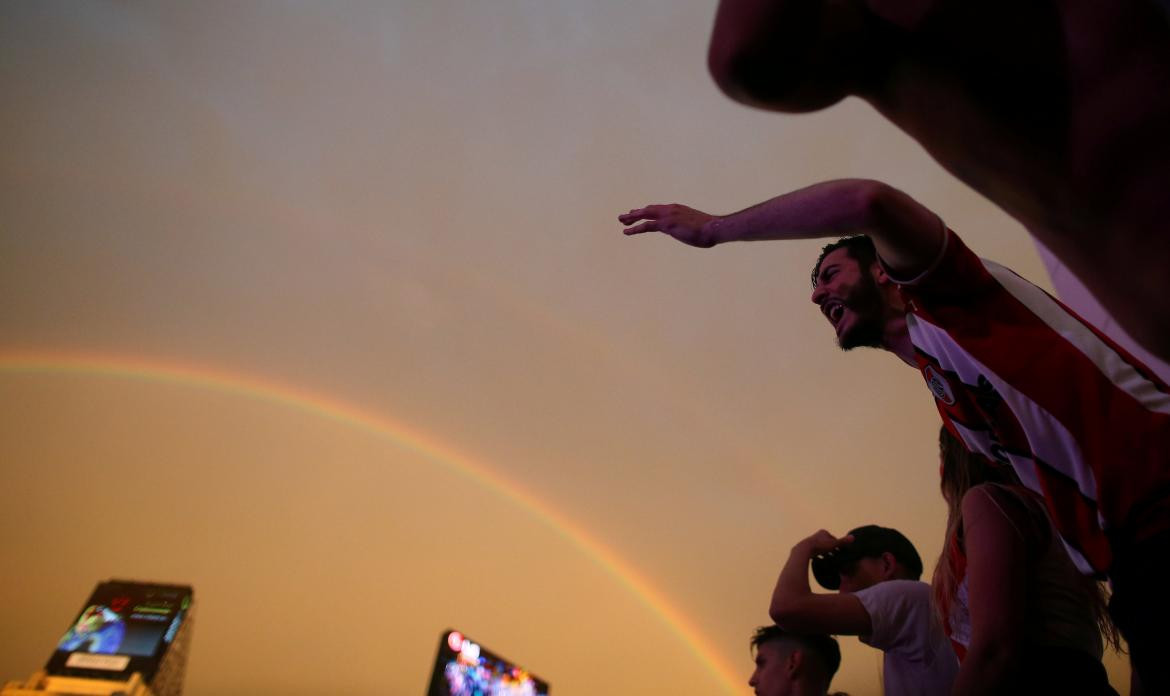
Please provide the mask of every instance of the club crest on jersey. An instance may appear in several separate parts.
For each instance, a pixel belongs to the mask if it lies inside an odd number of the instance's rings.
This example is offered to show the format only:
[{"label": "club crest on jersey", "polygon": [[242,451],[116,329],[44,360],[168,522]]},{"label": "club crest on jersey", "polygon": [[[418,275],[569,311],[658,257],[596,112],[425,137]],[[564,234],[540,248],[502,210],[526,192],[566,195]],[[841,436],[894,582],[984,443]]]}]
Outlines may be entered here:
[{"label": "club crest on jersey", "polygon": [[950,406],[955,404],[955,397],[947,380],[932,365],[928,365],[923,368],[923,375],[931,391],[935,397],[946,405]]}]

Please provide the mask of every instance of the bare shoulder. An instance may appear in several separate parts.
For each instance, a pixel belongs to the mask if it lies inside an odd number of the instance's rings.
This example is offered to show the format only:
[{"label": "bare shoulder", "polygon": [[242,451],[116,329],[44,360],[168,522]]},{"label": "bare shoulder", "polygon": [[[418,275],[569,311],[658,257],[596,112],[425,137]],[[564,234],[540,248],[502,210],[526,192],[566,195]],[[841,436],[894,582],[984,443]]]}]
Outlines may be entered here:
[{"label": "bare shoulder", "polygon": [[997,484],[982,484],[972,488],[965,494],[961,503],[965,529],[969,537],[973,529],[976,534],[984,534],[1005,540],[1017,540],[1028,546],[1043,541],[1047,524],[1046,514],[1040,504],[1029,491],[1020,487]]},{"label": "bare shoulder", "polygon": [[1005,504],[1011,504],[1014,508],[1018,503],[1017,494],[1006,486],[989,483],[984,483],[972,487],[964,494],[961,504],[964,512],[969,510],[975,512],[1002,511]]}]

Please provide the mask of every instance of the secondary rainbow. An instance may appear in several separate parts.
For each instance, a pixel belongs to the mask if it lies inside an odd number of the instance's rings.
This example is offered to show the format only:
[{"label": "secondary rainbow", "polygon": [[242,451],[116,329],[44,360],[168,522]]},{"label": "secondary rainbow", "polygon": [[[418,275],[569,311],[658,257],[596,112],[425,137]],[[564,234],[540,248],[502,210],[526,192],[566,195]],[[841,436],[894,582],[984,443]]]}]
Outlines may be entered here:
[{"label": "secondary rainbow", "polygon": [[629,564],[573,522],[539,500],[517,483],[506,479],[483,464],[444,445],[425,433],[407,427],[389,418],[331,397],[275,380],[228,372],[205,366],[175,363],[141,357],[68,353],[34,353],[0,352],[0,372],[19,374],[77,374],[153,381],[213,390],[271,403],[328,419],[381,436],[402,447],[470,478],[491,491],[520,505],[590,557],[640,599],[681,637],[687,646],[729,693],[739,693],[739,678],[723,661],[688,619]]}]

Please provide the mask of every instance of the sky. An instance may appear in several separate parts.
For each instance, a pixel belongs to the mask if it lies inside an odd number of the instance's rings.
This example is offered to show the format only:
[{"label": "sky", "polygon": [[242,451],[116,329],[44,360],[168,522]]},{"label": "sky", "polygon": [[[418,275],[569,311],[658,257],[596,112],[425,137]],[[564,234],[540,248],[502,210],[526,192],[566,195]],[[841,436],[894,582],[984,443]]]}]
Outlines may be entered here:
[{"label": "sky", "polygon": [[[942,170],[912,141],[856,99],[806,116],[755,112],[721,96],[704,68],[713,0],[166,3],[96,1],[0,3],[0,491],[0,554],[12,570],[0,582],[0,680],[20,678],[40,667],[96,582],[113,576],[193,584],[197,603],[187,693],[424,693],[441,632],[452,627],[547,679],[558,696],[595,693],[746,694],[751,665],[747,644],[790,547],[810,533],[877,523],[905,531],[931,568],[941,546],[945,511],[937,490],[937,415],[921,377],[884,352],[841,352],[808,295],[818,241],[688,248],[660,236],[623,237],[616,215],[644,204],[677,202],[722,215],[818,180],[868,176],[898,186],[937,212],[977,252],[1052,290],[1043,261],[1020,226]],[[846,637],[837,688],[858,696],[879,693],[880,654]],[[1113,682],[1124,693],[1127,671],[1116,656],[1108,662]]]}]

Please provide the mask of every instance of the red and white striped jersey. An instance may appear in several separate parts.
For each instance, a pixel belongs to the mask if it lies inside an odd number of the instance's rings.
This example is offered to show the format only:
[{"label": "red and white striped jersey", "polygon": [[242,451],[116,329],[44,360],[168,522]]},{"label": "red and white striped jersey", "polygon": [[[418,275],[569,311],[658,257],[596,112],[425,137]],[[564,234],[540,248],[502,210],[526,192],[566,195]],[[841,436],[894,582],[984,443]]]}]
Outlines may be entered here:
[{"label": "red and white striped jersey", "polygon": [[1107,573],[1112,560],[1110,540],[1132,542],[1170,528],[1170,389],[1142,364],[1047,293],[998,264],[978,258],[952,231],[947,230],[942,252],[930,269],[911,281],[897,281],[908,308],[907,322],[917,361],[947,427],[972,450],[1012,465],[1024,484],[1041,495],[1077,566],[1084,572]]}]

